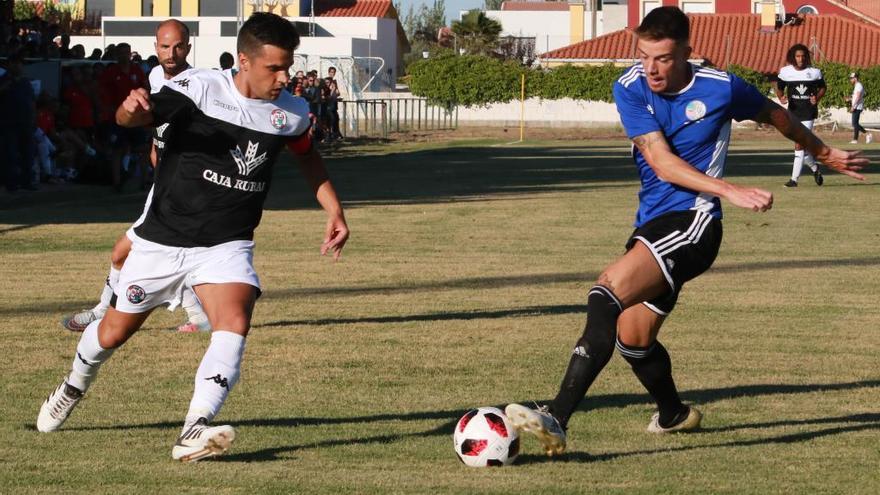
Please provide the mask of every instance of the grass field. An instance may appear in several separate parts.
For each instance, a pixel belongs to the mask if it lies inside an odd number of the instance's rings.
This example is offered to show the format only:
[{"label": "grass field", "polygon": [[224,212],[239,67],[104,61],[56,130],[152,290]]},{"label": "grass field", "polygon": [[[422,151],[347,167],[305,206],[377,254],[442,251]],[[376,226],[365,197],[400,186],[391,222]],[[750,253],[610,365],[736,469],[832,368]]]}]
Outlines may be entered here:
[{"label": "grass field", "polygon": [[[880,186],[829,173],[821,189],[807,175],[795,191],[781,188],[790,170],[790,147],[770,135],[735,146],[727,166],[730,180],[769,188],[777,198],[772,212],[757,214],[726,205],[725,240],[713,270],[689,284],[662,332],[683,397],[705,412],[704,429],[696,434],[658,437],[644,432],[654,407],[623,360],[615,356],[570,424],[569,454],[549,462],[528,437],[515,467],[489,470],[466,469],[453,455],[451,433],[456,419],[470,407],[551,399],[584,322],[586,292],[604,265],[619,255],[631,229],[638,185],[625,140],[608,140],[496,146],[497,140],[391,146],[335,155],[327,163],[345,205],[353,235],[339,263],[317,256],[324,220],[294,168],[280,163],[257,239],[256,263],[266,291],[257,308],[240,381],[217,420],[235,425],[239,436],[230,456],[189,466],[171,462],[170,454],[192,391],[192,378],[209,337],[168,331],[183,321],[182,313],[155,312],[142,332],[116,353],[62,431],[39,435],[33,426],[40,403],[68,369],[78,337],[60,328],[63,314],[93,306],[106,273],[111,245],[141,210],[143,193],[114,194],[103,188],[81,186],[23,196],[0,196],[0,322],[5,350],[0,405],[0,493],[754,493],[880,493],[880,305],[880,216]],[[880,145],[868,150],[875,164],[880,160]]]}]

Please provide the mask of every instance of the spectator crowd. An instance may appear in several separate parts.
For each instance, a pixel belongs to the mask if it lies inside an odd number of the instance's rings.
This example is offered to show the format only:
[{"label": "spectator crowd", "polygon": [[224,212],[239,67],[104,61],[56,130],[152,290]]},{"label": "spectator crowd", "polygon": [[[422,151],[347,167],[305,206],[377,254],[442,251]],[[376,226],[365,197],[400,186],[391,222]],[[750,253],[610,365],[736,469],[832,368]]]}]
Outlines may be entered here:
[{"label": "spectator crowd", "polygon": [[[71,181],[111,184],[119,191],[128,178],[137,178],[142,188],[147,188],[152,178],[152,170],[148,162],[150,138],[143,129],[124,129],[115,124],[115,111],[132,89],[149,86],[147,74],[160,63],[155,55],[143,58],[126,43],[107,46],[104,50],[94,49],[87,57],[83,45],[70,46],[70,37],[56,26],[36,18],[0,25],[0,136],[0,178],[8,191],[35,190],[43,183],[55,184]],[[328,142],[342,139],[338,107],[341,100],[335,68],[331,67],[323,79],[315,71],[298,71],[291,78],[288,91],[308,101],[313,134],[317,142]],[[56,97],[36,80],[26,77],[24,66],[34,59],[60,61],[60,83]],[[234,56],[225,52],[220,58],[221,69],[234,69]]]}]

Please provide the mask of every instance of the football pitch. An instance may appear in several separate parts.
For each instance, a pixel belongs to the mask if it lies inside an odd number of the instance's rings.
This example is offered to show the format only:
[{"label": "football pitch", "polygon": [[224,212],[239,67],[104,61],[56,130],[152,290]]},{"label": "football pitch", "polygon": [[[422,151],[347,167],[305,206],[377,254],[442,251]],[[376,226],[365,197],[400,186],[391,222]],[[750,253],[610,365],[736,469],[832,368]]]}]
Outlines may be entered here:
[{"label": "football pitch", "polygon": [[[725,204],[724,241],[713,269],[687,285],[659,337],[671,354],[675,378],[684,399],[705,413],[701,432],[661,437],[645,432],[654,405],[621,357],[615,355],[570,423],[568,453],[548,460],[532,437],[524,437],[520,457],[511,468],[475,469],[462,466],[452,450],[452,430],[457,419],[471,407],[551,400],[585,321],[586,293],[603,267],[622,253],[637,205],[638,180],[624,139],[510,145],[481,141],[389,146],[335,154],[326,162],[346,209],[352,236],[339,263],[318,255],[325,219],[292,163],[280,161],[256,240],[255,260],[265,291],[256,308],[240,380],[215,423],[233,425],[239,434],[229,456],[188,466],[171,461],[171,451],[191,396],[194,374],[210,336],[172,332],[184,315],[158,309],[138,335],[116,353],[60,432],[37,434],[34,424],[40,404],[68,370],[78,337],[59,326],[62,315],[95,305],[108,267],[110,248],[143,208],[144,193],[113,194],[108,188],[80,186],[26,196],[0,195],[0,326],[5,347],[0,412],[0,493],[464,493],[736,493],[880,493],[880,248],[880,183],[872,170],[863,184],[829,171],[822,188],[806,173],[797,189],[782,188],[790,172],[791,148],[774,135],[734,144],[726,176],[736,183],[765,187],[775,194],[774,209],[761,215]],[[880,162],[880,145],[867,149],[875,168]]]}]

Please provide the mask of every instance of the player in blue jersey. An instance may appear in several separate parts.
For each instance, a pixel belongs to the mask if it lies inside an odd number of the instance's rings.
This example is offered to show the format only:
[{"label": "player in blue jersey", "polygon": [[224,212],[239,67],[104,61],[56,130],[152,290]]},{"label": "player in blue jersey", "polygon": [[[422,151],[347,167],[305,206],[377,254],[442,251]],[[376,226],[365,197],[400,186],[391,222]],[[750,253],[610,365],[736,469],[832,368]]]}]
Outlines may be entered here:
[{"label": "player in blue jersey", "polygon": [[708,269],[717,255],[722,236],[721,198],[737,206],[761,212],[771,209],[774,196],[764,189],[735,185],[722,179],[732,121],[748,119],[772,125],[788,138],[796,142],[833,170],[863,181],[858,171],[868,162],[859,153],[830,148],[801,124],[800,120],[737,77],[724,72],[689,64],[689,20],[676,6],[652,9],[637,30],[639,63],[625,71],[612,90],[627,135],[634,143],[633,156],[642,182],[634,232],[626,244],[627,253],[604,269],[594,287],[589,290],[586,328],[574,348],[557,396],[549,405],[533,409],[510,403],[505,412],[518,429],[536,434],[548,455],[560,454],[565,449],[567,423],[591,385],[617,348],[659,407],[649,423],[648,432],[663,433],[698,429],[702,415],[698,410],[682,403],[674,383],[669,354],[656,339],[662,323],[675,306],[682,285]]}]

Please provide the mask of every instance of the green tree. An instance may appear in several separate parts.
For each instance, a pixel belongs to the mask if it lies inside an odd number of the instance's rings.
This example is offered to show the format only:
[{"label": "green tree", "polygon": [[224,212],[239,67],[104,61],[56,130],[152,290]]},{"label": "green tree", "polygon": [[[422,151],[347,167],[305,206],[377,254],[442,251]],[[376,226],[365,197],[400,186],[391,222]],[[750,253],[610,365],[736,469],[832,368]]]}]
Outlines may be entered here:
[{"label": "green tree", "polygon": [[474,9],[467,12],[460,21],[452,21],[452,30],[455,35],[458,47],[464,49],[466,53],[474,55],[480,54],[485,55],[491,54],[499,44],[499,36],[502,30],[501,24],[494,20],[489,18],[480,9]]}]

